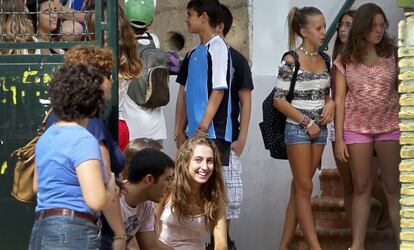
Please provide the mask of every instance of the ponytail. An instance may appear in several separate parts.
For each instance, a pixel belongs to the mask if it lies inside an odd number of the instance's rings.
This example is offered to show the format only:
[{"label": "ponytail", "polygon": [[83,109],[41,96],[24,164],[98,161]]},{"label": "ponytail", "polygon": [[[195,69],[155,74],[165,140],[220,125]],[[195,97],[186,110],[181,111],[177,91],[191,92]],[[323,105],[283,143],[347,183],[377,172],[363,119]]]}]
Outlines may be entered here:
[{"label": "ponytail", "polygon": [[296,48],[296,40],[297,36],[301,37],[300,30],[302,28],[306,26],[308,22],[307,16],[318,15],[323,15],[321,11],[317,8],[313,7],[304,7],[299,9],[298,7],[293,7],[289,12],[287,19],[288,27],[289,40],[288,41],[289,49],[292,50]]},{"label": "ponytail", "polygon": [[296,46],[296,40],[297,36],[296,32],[294,28],[294,23],[296,14],[300,11],[299,10],[297,7],[293,7],[289,12],[288,17],[287,15],[288,31],[288,45],[290,50],[294,50]]}]

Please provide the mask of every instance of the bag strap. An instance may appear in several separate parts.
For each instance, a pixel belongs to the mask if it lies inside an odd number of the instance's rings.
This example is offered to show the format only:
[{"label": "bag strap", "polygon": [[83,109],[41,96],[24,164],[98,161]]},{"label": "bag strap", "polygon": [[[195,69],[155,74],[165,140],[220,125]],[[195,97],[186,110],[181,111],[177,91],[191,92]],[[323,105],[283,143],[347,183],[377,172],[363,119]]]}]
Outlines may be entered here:
[{"label": "bag strap", "polygon": [[50,108],[47,112],[43,120],[42,121],[41,126],[45,126],[45,125],[47,121],[47,120],[52,112],[53,110],[53,108]]},{"label": "bag strap", "polygon": [[40,125],[36,133],[36,135],[42,135],[45,130],[45,127],[47,120],[52,112],[53,112],[53,108],[50,108],[47,112]]},{"label": "bag strap", "polygon": [[39,137],[44,133],[45,129],[46,122],[53,110],[54,109],[50,108],[43,119],[37,130],[33,139],[24,146],[20,147],[14,151],[12,152],[11,157],[15,156],[13,155],[18,155],[21,150],[27,145],[32,143],[33,141],[36,143]]},{"label": "bag strap", "polygon": [[295,66],[290,85],[289,91],[286,97],[286,99],[290,104],[293,99],[293,95],[297,77],[298,71],[300,67],[299,58],[298,54],[294,51],[292,50],[287,52],[282,56],[282,60],[286,55],[290,55],[294,58]]},{"label": "bag strap", "polygon": [[328,72],[329,74],[331,70],[331,59],[329,55],[324,52],[320,52],[321,57],[323,58]]}]

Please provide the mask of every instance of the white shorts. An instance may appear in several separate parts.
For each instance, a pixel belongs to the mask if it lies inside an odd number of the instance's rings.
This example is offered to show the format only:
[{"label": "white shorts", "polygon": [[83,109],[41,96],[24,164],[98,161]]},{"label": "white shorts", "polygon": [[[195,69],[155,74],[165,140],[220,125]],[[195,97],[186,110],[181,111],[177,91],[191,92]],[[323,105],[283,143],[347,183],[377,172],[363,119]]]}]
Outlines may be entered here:
[{"label": "white shorts", "polygon": [[229,166],[223,166],[224,172],[224,179],[227,189],[227,197],[228,201],[227,214],[227,219],[238,219],[240,216],[240,208],[243,197],[242,176],[241,178],[242,171],[242,167],[240,159],[232,150],[230,156],[229,162]]}]

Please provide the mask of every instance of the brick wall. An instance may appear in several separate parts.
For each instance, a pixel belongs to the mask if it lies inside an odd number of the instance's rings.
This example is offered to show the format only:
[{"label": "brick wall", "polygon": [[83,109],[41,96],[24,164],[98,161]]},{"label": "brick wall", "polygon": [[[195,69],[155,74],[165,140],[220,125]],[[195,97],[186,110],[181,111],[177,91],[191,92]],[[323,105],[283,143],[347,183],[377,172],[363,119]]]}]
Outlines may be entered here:
[{"label": "brick wall", "polygon": [[[400,235],[401,241],[400,250],[414,249],[414,119],[414,56],[414,17],[413,12],[406,14],[407,18],[399,22],[398,29],[398,44],[399,48],[398,52],[400,72],[399,79],[401,82],[399,86],[399,91],[401,94],[400,102],[401,106],[400,115],[401,121],[400,128],[402,133],[400,141],[402,145],[401,154],[403,159],[400,165],[401,197],[400,201],[401,207],[401,231]],[[398,1],[399,7],[414,7],[412,1]]]}]

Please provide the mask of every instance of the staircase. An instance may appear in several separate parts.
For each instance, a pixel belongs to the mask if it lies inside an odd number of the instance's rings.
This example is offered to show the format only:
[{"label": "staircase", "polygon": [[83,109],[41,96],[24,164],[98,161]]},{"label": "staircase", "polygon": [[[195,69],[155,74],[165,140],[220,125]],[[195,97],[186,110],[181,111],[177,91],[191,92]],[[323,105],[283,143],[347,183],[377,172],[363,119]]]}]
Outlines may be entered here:
[{"label": "staircase", "polygon": [[[346,216],[343,198],[343,188],[340,175],[337,169],[323,169],[320,174],[321,196],[312,199],[311,202],[318,238],[323,250],[347,250],[351,245],[352,236],[350,227]],[[380,231],[375,228],[382,209],[381,204],[373,198],[372,204],[371,215],[369,221],[367,233],[366,246],[366,250],[393,250],[395,245],[393,237],[393,233],[390,226],[385,229]],[[302,250],[309,249],[301,231],[299,225],[295,233],[295,237],[291,244],[290,249],[295,250]]]}]

